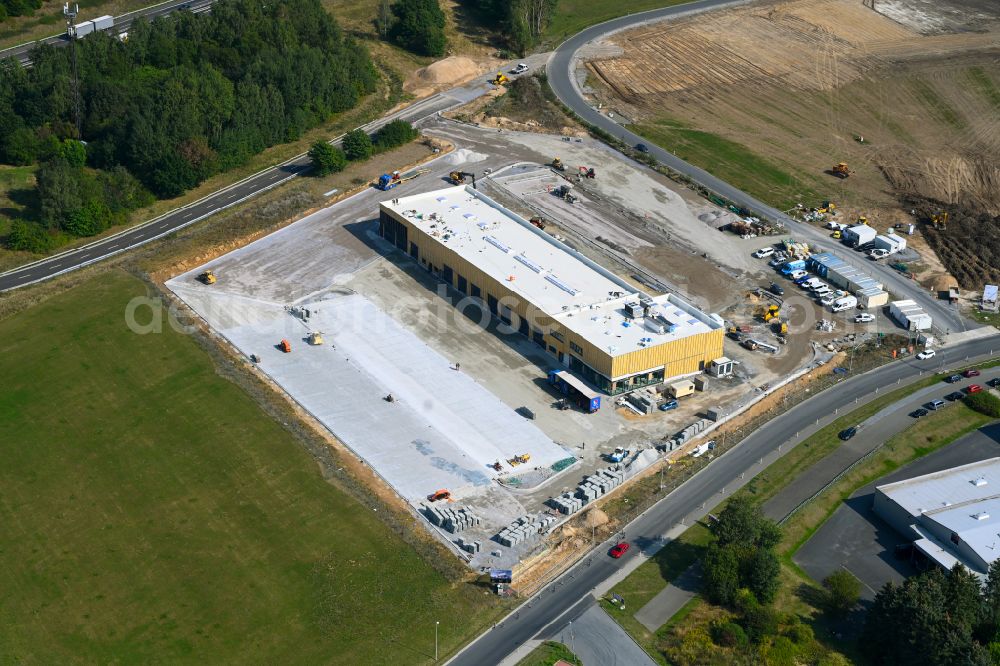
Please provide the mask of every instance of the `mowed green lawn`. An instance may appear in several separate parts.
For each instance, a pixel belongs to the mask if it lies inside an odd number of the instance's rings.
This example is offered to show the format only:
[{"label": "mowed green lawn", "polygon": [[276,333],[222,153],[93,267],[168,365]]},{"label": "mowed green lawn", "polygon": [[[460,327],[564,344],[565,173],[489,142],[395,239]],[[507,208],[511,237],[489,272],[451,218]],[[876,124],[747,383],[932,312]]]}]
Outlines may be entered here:
[{"label": "mowed green lawn", "polygon": [[439,620],[442,653],[471,637],[483,622],[488,597],[468,585],[451,585],[368,510],[322,479],[317,466],[290,434],[263,413],[240,388],[217,376],[208,355],[192,340],[165,327],[162,334],[136,335],[125,326],[124,311],[129,298],[146,294],[143,282],[113,271],[0,323],[0,663],[48,664],[65,663],[431,663],[435,620]]}]

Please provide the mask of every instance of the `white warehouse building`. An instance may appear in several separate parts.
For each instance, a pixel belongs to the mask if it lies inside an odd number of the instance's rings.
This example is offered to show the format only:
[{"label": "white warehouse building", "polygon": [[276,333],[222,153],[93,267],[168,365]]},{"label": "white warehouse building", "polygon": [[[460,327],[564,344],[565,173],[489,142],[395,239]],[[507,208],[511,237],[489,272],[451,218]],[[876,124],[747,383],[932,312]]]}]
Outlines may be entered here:
[{"label": "white warehouse building", "polygon": [[874,243],[874,249],[883,249],[892,254],[902,251],[906,248],[906,239],[893,233],[882,235],[876,235],[872,242]]},{"label": "white warehouse building", "polygon": [[873,510],[900,534],[913,541],[914,549],[934,563],[949,570],[958,562],[982,578],[986,576],[991,563],[1000,557],[1000,457],[985,460],[876,487]]},{"label": "white warehouse building", "polygon": [[889,313],[900,325],[910,331],[917,331],[930,329],[932,325],[932,317],[926,313],[912,300],[906,300],[894,301],[889,304]]}]

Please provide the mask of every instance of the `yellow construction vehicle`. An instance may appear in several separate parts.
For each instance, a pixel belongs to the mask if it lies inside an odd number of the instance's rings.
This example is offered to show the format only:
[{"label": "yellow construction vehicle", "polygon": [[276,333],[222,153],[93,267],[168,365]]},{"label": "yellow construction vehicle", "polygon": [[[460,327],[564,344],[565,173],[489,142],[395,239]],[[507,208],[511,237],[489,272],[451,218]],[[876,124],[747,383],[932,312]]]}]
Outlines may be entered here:
[{"label": "yellow construction vehicle", "polygon": [[453,184],[457,185],[461,184],[465,182],[465,176],[461,172],[457,171],[453,171],[449,174],[449,178]]},{"label": "yellow construction vehicle", "polygon": [[831,237],[835,239],[841,239],[842,237],[842,232],[839,230],[835,230],[837,231],[832,232]]},{"label": "yellow construction vehicle", "polygon": [[207,285],[216,284],[216,278],[212,270],[207,270],[202,273],[198,275],[197,279],[201,282]]},{"label": "yellow construction vehicle", "polygon": [[774,320],[773,325],[773,331],[780,335],[786,335],[788,331],[788,327],[787,322]]},{"label": "yellow construction vehicle", "polygon": [[527,453],[523,454],[517,455],[507,461],[511,466],[514,466],[527,463],[530,459],[530,454]]},{"label": "yellow construction vehicle", "polygon": [[765,323],[769,322],[779,316],[780,306],[778,305],[770,305],[767,310],[763,315],[763,319]]},{"label": "yellow construction vehicle", "polygon": [[492,85],[499,86],[507,84],[509,80],[502,72],[498,72],[497,74],[490,82]]},{"label": "yellow construction vehicle", "polygon": [[940,212],[931,216],[931,221],[935,228],[943,229],[947,227],[949,212]]},{"label": "yellow construction vehicle", "polygon": [[833,166],[831,170],[832,174],[840,178],[846,178],[854,172],[849,168],[847,163],[841,162]]},{"label": "yellow construction vehicle", "polygon": [[445,489],[440,489],[431,494],[427,496],[427,500],[431,502],[435,502],[441,500],[451,500],[451,494],[449,490]]},{"label": "yellow construction vehicle", "polygon": [[867,217],[862,215],[863,216],[859,216],[857,220],[857,224],[862,225],[868,225],[868,221]]},{"label": "yellow construction vehicle", "polygon": [[316,346],[324,344],[324,340],[321,332],[315,331],[311,332],[308,338],[308,344]]},{"label": "yellow construction vehicle", "polygon": [[566,169],[565,165],[559,157],[554,157],[550,165],[555,169],[561,171],[565,171]]}]

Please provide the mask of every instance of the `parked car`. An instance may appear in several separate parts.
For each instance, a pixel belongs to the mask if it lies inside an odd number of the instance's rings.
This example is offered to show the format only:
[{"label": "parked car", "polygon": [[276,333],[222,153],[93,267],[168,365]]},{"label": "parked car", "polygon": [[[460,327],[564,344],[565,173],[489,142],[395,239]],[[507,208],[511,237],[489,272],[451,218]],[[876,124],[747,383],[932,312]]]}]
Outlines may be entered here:
[{"label": "parked car", "polygon": [[916,357],[919,360],[924,360],[932,358],[936,355],[936,351],[932,349],[925,349],[925,350],[917,354]]},{"label": "parked car", "polygon": [[667,411],[675,409],[678,407],[678,401],[675,399],[669,399],[659,405],[659,411]]},{"label": "parked car", "polygon": [[772,282],[768,290],[773,294],[780,296],[784,294],[784,290],[781,286],[776,283]]},{"label": "parked car", "polygon": [[877,248],[869,251],[869,257],[873,260],[878,260],[887,257],[890,253],[886,250],[881,248]]},{"label": "parked car", "polygon": [[969,369],[963,372],[964,377],[968,378],[980,376],[981,372],[977,369]]},{"label": "parked car", "polygon": [[946,395],[945,398],[950,401],[955,401],[960,400],[964,397],[963,393],[956,391]]},{"label": "parked car", "polygon": [[759,249],[753,253],[753,256],[757,258],[765,258],[773,255],[775,251],[773,247],[765,247]]},{"label": "parked car", "polygon": [[609,553],[611,557],[617,559],[622,557],[629,549],[629,544],[625,542],[621,542],[616,545],[610,549]]},{"label": "parked car", "polygon": [[787,277],[797,284],[803,281],[810,279],[809,275],[806,271],[802,270],[796,270],[789,274]]},{"label": "parked car", "polygon": [[924,407],[931,410],[937,410],[943,407],[947,404],[944,400],[939,399],[935,399],[925,404]]},{"label": "parked car", "polygon": [[857,433],[859,428],[858,426],[852,426],[840,432],[838,436],[842,441],[847,441],[854,437]]},{"label": "parked car", "polygon": [[995,388],[1000,387],[1000,378],[995,378],[988,381],[987,380],[987,385],[991,387],[991,388]]},{"label": "parked car", "polygon": [[813,290],[813,297],[821,297],[831,293],[831,291],[828,285],[823,285]]},{"label": "parked car", "polygon": [[919,408],[910,413],[910,416],[914,418],[920,418],[925,416],[929,414],[928,410],[923,408]]},{"label": "parked car", "polygon": [[961,381],[962,379],[961,375],[959,375],[955,374],[948,377],[944,380],[948,383],[957,383]]},{"label": "parked car", "polygon": [[869,313],[862,313],[855,316],[854,321],[857,323],[867,323],[875,321],[875,316]]},{"label": "parked car", "polygon": [[529,66],[525,63],[520,63],[510,71],[514,74],[521,74],[526,72],[529,70]]},{"label": "parked car", "polygon": [[972,394],[982,392],[982,386],[977,384],[972,384],[964,389],[967,394]]},{"label": "parked car", "polygon": [[644,144],[642,143],[638,143],[635,147],[638,152],[643,153],[648,153],[649,151],[648,147]]}]

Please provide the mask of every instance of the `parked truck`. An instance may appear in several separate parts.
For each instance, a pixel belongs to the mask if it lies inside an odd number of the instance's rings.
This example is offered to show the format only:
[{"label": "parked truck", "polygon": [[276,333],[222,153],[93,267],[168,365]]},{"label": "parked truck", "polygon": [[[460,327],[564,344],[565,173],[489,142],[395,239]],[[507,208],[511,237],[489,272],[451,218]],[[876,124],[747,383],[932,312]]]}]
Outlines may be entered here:
[{"label": "parked truck", "polygon": [[103,31],[113,28],[114,24],[114,18],[108,14],[94,19],[77,24],[73,28],[69,35],[71,37],[81,38],[91,33],[99,30]]}]

